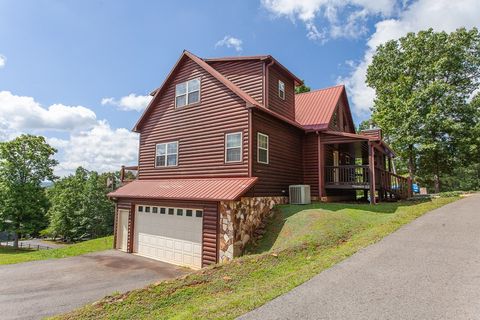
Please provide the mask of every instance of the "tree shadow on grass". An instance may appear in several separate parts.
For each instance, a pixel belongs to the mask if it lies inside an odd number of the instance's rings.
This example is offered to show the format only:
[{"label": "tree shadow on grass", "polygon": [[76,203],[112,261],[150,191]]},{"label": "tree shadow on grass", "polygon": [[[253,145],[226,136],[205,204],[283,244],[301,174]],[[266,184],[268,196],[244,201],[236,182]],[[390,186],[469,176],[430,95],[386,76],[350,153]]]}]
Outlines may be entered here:
[{"label": "tree shadow on grass", "polygon": [[21,254],[32,252],[35,250],[23,249],[16,249],[12,247],[10,247],[0,246],[0,254],[6,254],[10,255]]}]

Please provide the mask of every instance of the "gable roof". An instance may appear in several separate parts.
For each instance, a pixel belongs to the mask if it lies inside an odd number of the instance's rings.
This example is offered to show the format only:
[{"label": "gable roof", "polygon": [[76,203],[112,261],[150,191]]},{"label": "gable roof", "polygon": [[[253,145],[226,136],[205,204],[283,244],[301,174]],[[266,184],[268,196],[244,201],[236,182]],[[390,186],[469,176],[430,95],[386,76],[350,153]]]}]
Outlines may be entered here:
[{"label": "gable roof", "polygon": [[294,95],[295,96],[295,120],[307,130],[327,130],[330,122],[338,104],[341,99],[345,99],[346,108],[348,120],[353,126],[353,119],[352,119],[344,85],[339,85],[331,87]]},{"label": "gable roof", "polygon": [[330,121],[337,105],[340,100],[344,98],[348,120],[354,129],[353,122],[344,85],[340,85],[295,95],[295,120],[292,120],[265,107],[210,65],[208,62],[223,61],[264,60],[270,60],[292,76],[299,83],[304,83],[295,76],[270,55],[266,55],[216,58],[202,59],[185,49],[160,87],[152,92],[153,98],[133,128],[133,132],[139,132],[141,126],[151,111],[177,69],[184,59],[190,59],[246,102],[246,107],[259,110],[301,129],[308,131],[328,130]]},{"label": "gable roof", "polygon": [[260,104],[254,99],[216,70],[203,60],[186,50],[184,50],[182,54],[160,87],[152,92],[153,98],[148,105],[139,119],[135,125],[133,129],[134,132],[139,132],[140,127],[146,118],[146,117],[151,111],[156,103],[156,101],[163,91],[167,87],[166,85],[181,63],[185,58],[189,58],[201,67],[207,72],[223,84],[229,89],[246,102],[247,106],[255,106],[260,107]]}]

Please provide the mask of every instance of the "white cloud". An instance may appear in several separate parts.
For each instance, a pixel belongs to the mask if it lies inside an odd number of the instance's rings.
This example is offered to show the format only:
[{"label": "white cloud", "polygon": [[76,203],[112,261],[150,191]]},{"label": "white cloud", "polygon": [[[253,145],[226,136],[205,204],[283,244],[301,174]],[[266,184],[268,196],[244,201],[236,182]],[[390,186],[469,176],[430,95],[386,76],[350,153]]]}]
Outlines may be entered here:
[{"label": "white cloud", "polygon": [[19,131],[26,130],[30,131],[41,130],[56,130],[65,131],[92,127],[96,122],[96,114],[91,110],[81,106],[68,106],[61,104],[54,104],[46,108],[43,107],[31,97],[15,95],[8,91],[0,91],[0,130],[12,130]]},{"label": "white cloud", "polygon": [[419,0],[412,4],[395,19],[386,19],[377,23],[375,27],[375,31],[369,39],[367,43],[367,49],[362,60],[353,65],[353,69],[347,77],[338,79],[339,82],[345,83],[351,100],[353,104],[354,113],[361,119],[365,119],[369,116],[371,107],[375,96],[374,90],[366,86],[365,81],[367,68],[371,61],[375,50],[377,46],[389,40],[397,39],[405,35],[409,32],[414,32],[431,28],[437,31],[445,31],[450,32],[455,30],[460,27],[472,28],[473,27],[480,27],[480,7],[477,0],[464,0],[450,1],[446,0],[442,1],[436,0]]},{"label": "white cloud", "polygon": [[4,67],[6,63],[6,59],[7,61],[6,57],[0,54],[0,69]]},{"label": "white cloud", "polygon": [[115,106],[119,109],[125,111],[141,111],[145,109],[150,102],[153,96],[147,95],[144,96],[140,95],[136,95],[132,93],[127,96],[122,97],[118,100],[112,97],[102,99],[101,102],[102,105],[111,105]]},{"label": "white cloud", "polygon": [[47,137],[47,142],[59,150],[55,157],[60,163],[55,169],[56,174],[63,176],[72,173],[79,166],[100,172],[118,170],[122,164],[133,164],[137,162],[138,146],[138,136],[129,130],[122,128],[112,129],[106,120],[97,121],[94,111],[80,106],[74,107],[57,104],[52,105],[47,108],[43,107],[31,97],[15,95],[7,91],[0,91],[0,141],[10,140],[24,133],[42,134],[46,131],[60,131],[67,132],[67,138]]},{"label": "white cloud", "polygon": [[233,48],[238,52],[242,51],[242,47],[243,41],[240,39],[233,37],[229,35],[226,35],[223,39],[219,40],[215,45],[215,47],[225,46],[228,48]]},{"label": "white cloud", "polygon": [[102,172],[119,170],[122,164],[136,164],[138,159],[138,135],[124,128],[112,129],[107,121],[100,121],[90,130],[72,133],[68,139],[49,138],[48,141],[51,145],[59,149],[59,159],[60,163],[55,170],[57,174],[62,176],[73,172],[77,167],[81,166],[87,169]]},{"label": "white cloud", "polygon": [[[286,17],[290,19],[294,22],[297,18],[304,23],[307,30],[307,37],[312,40],[326,41],[328,37],[337,38],[343,37],[350,38],[354,38],[363,35],[367,32],[366,21],[369,16],[379,16],[388,17],[393,15],[397,10],[398,6],[395,0],[306,0],[262,0],[262,6],[277,17]],[[317,24],[319,21],[323,26],[320,32]]]}]

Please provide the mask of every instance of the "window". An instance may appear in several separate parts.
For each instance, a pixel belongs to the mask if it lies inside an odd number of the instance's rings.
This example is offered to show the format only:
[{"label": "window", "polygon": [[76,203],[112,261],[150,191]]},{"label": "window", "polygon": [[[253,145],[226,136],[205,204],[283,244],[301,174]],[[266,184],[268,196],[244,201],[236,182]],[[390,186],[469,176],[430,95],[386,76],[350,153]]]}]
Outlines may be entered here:
[{"label": "window", "polygon": [[240,162],[242,159],[242,133],[228,133],[230,134],[226,134],[225,139],[225,162]]},{"label": "window", "polygon": [[269,136],[258,132],[257,137],[257,160],[259,163],[268,164],[269,162]]},{"label": "window", "polygon": [[148,206],[145,207],[145,212],[148,213],[150,212],[150,207]]},{"label": "window", "polygon": [[143,212],[143,206],[139,206],[138,208],[138,212]]},{"label": "window", "polygon": [[174,215],[174,208],[169,208],[168,211],[168,215]]},{"label": "window", "polygon": [[200,101],[200,79],[192,79],[192,80],[178,84],[176,85],[175,96],[175,103],[176,107],[182,107],[187,105],[196,103]]},{"label": "window", "polygon": [[194,210],[188,209],[186,211],[186,216],[188,217],[192,217],[193,211]]},{"label": "window", "polygon": [[152,207],[152,213],[158,213],[158,207]]},{"label": "window", "polygon": [[178,158],[178,142],[172,142],[168,143],[162,143],[156,145],[156,167],[162,167],[177,166]]},{"label": "window", "polygon": [[162,207],[161,209],[160,207],[160,214],[165,214],[166,212],[166,208]]},{"label": "window", "polygon": [[285,86],[284,81],[283,83],[280,79],[278,82],[278,94],[280,98],[284,100],[285,98]]},{"label": "window", "polygon": [[196,210],[196,217],[199,218],[203,217],[203,211],[201,210]]},{"label": "window", "polygon": [[183,216],[183,209],[177,209],[177,216]]}]

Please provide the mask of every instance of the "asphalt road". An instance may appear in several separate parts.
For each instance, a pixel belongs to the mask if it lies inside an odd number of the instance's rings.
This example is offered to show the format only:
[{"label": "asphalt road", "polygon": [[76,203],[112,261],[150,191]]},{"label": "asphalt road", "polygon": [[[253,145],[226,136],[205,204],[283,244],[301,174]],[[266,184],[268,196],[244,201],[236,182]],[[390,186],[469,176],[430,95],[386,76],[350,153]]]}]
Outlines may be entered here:
[{"label": "asphalt road", "polygon": [[390,319],[480,319],[480,193],[435,210],[421,217],[375,244],[366,248],[339,264],[325,271],[288,293],[239,318],[242,319]]},{"label": "asphalt road", "polygon": [[100,299],[115,292],[122,292],[143,287],[150,283],[165,279],[173,278],[188,272],[187,269],[180,268],[169,264],[113,250],[69,258],[28,262],[19,264],[0,266],[0,319],[4,320],[17,319],[39,319],[68,311]]}]

